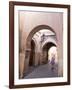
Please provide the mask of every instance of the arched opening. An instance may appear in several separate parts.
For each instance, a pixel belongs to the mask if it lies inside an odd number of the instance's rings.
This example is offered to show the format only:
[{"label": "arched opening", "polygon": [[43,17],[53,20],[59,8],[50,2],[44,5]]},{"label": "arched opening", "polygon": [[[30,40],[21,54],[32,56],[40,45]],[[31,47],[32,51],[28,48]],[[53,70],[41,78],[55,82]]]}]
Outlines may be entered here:
[{"label": "arched opening", "polygon": [[35,54],[35,44],[33,40],[31,40],[31,49],[29,61],[29,66],[34,66]]},{"label": "arched opening", "polygon": [[[43,42],[44,42],[48,39],[49,39],[48,42],[52,36],[53,39],[57,39],[56,34],[53,29],[49,26],[45,25],[41,25],[36,27],[29,33],[29,34],[26,41],[27,41],[26,44],[25,62],[24,65],[25,63],[24,71],[25,73],[29,73],[31,71],[35,68],[37,68],[32,66],[35,66],[42,65],[42,63],[44,63],[44,64],[48,62],[48,53],[49,49],[53,46],[55,46],[57,45],[51,42],[46,43],[43,45],[43,49],[42,46]],[[43,50],[43,56],[41,56],[42,52]],[[37,42],[35,42],[36,39]],[[43,62],[42,61],[43,58]],[[37,47],[39,48],[36,48]]]},{"label": "arched opening", "polygon": [[50,48],[54,47],[52,46],[56,47],[56,45],[54,43],[50,42],[46,43],[43,47],[43,51],[42,49],[43,55],[43,63],[48,63],[50,61],[49,59],[50,51],[49,53]]},{"label": "arched opening", "polygon": [[[54,30],[52,29],[53,28],[47,25],[38,25],[40,26],[36,26],[36,27],[32,29],[27,38],[26,47],[27,48],[31,48],[31,44],[30,43],[32,39],[32,38],[36,32],[40,31],[41,30],[48,30],[52,31],[55,35],[56,36],[56,34]],[[56,38],[57,38],[58,37],[56,37]]]}]

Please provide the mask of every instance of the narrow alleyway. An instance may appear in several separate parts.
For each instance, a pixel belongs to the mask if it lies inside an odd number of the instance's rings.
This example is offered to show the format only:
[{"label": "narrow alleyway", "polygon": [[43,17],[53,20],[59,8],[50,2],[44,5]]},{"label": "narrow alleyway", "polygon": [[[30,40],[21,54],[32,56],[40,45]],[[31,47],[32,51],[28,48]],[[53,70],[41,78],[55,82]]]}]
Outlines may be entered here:
[{"label": "narrow alleyway", "polygon": [[53,67],[49,64],[43,64],[45,65],[41,65],[37,67],[34,69],[32,70],[34,71],[32,71],[27,75],[24,77],[25,79],[30,78],[40,78],[53,77],[58,77],[58,67],[59,66],[55,65],[53,70],[50,68]]}]

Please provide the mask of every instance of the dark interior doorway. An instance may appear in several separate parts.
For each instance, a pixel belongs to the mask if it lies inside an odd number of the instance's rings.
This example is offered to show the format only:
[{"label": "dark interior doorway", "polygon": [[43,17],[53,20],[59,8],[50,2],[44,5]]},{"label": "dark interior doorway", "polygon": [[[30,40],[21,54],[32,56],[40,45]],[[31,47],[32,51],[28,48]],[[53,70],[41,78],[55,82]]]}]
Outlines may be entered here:
[{"label": "dark interior doorway", "polygon": [[48,53],[49,49],[53,46],[57,46],[53,43],[51,42],[49,42],[45,44],[43,48],[43,63],[48,63]]},{"label": "dark interior doorway", "polygon": [[29,62],[29,66],[33,66],[34,65],[35,55],[35,44],[33,40],[31,40],[31,49]]}]

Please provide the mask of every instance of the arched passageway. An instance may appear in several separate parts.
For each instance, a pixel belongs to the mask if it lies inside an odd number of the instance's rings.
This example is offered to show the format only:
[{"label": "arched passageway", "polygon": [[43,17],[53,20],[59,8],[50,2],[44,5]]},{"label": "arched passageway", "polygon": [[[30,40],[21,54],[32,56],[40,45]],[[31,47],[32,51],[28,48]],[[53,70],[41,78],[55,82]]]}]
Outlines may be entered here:
[{"label": "arched passageway", "polygon": [[48,63],[49,60],[47,59],[49,59],[48,56],[49,58],[48,53],[50,48],[54,46],[56,47],[56,45],[54,43],[50,42],[46,43],[43,47],[42,51],[43,59],[43,63]]},{"label": "arched passageway", "polygon": [[[44,62],[44,64],[40,65],[34,69],[32,70],[30,70],[30,68],[29,68],[29,71],[32,71],[27,76],[25,76],[25,79],[28,79],[28,78],[46,78],[46,77],[58,77],[58,65],[56,63],[55,64],[51,64],[51,62],[50,63],[48,63],[48,59],[47,58],[49,57],[47,56],[49,51],[50,52],[53,47],[56,47],[56,45],[53,43],[52,42],[48,42],[47,44],[44,45],[43,50],[45,50],[45,52],[43,56],[45,55],[45,60],[44,60],[45,62]],[[43,52],[44,52],[44,51]],[[45,54],[46,54],[46,55]],[[47,60],[46,59],[47,59]],[[45,61],[46,60],[46,61]]]},{"label": "arched passageway", "polygon": [[[57,45],[51,42],[46,43],[43,45],[43,49],[42,46],[43,42],[45,41],[50,37],[52,37],[54,39],[58,38],[56,37],[56,33],[54,31],[50,26],[44,25],[40,25],[36,27],[29,33],[29,34],[26,41],[25,57],[24,66],[24,73],[28,73],[31,67],[32,68],[34,67],[32,66],[36,66],[47,63],[48,61],[48,53],[49,49],[53,46],[55,46]],[[45,36],[43,40],[42,38],[42,34],[43,35]],[[38,41],[36,44],[35,40],[32,39],[36,39]],[[36,45],[37,44],[39,45]],[[36,48],[37,47],[39,48]]]},{"label": "arched passageway", "polygon": [[[35,67],[36,66],[42,65],[42,60],[43,62],[42,58],[43,54],[42,56],[42,46],[46,45],[45,44],[44,41],[46,41],[47,43],[46,39],[48,39],[48,42],[51,41],[52,43],[53,39],[55,43],[55,37],[53,36],[56,36],[56,44],[54,43],[57,47],[58,51],[58,58],[60,62],[59,61],[59,65],[61,68],[60,64],[61,64],[63,60],[62,61],[63,57],[63,36],[62,38],[63,34],[63,24],[62,26],[63,18],[63,14],[61,13],[51,13],[53,12],[45,13],[47,12],[42,13],[42,14],[41,16],[39,12],[22,12],[20,13],[19,14],[19,22],[20,20],[19,29],[20,33],[19,38],[20,36],[19,44],[20,42],[19,49],[19,60],[20,64],[19,67],[20,71],[20,75],[21,79],[23,77],[25,73],[27,73],[30,68],[31,65],[32,67],[35,63]],[[37,31],[38,33],[39,31],[39,35],[41,33],[40,30],[42,31],[42,30],[46,31],[45,30],[53,32],[53,34],[49,33],[48,35],[44,33],[43,36],[42,40],[41,41],[36,43],[34,39],[35,44],[35,48],[34,45],[34,43],[32,41],[34,34],[38,35]],[[44,61],[48,59],[48,53],[46,53],[50,50],[47,48],[46,50],[44,47],[44,52],[47,54],[45,54],[46,56]],[[40,47],[36,49],[37,46],[38,46]],[[57,19],[56,22],[55,21],[54,23],[55,19]],[[35,23],[34,21],[35,19]],[[39,39],[38,37],[37,39]],[[34,58],[35,56],[35,60]]]},{"label": "arched passageway", "polygon": [[32,38],[36,32],[40,31],[41,30],[49,30],[53,32],[53,34],[54,32],[56,36],[56,32],[53,30],[54,29],[47,25],[40,25],[38,26],[37,26],[34,28],[32,30],[29,34],[27,38],[26,47],[27,48],[31,48],[30,41],[31,43]]}]

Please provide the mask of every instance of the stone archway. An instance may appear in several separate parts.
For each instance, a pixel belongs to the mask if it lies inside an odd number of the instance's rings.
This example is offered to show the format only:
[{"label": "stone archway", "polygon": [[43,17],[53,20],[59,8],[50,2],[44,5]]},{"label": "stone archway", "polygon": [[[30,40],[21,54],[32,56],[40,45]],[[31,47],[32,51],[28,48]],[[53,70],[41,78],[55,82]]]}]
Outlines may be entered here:
[{"label": "stone archway", "polygon": [[[56,33],[50,26],[46,25],[38,25],[40,26],[36,26],[36,27],[32,29],[27,38],[26,43],[25,55],[24,68],[24,72],[25,74],[28,70],[29,66],[30,55],[31,51],[31,41],[34,34],[39,31],[43,29],[51,30],[51,31],[55,33],[55,37],[56,35]],[[39,53],[39,56],[41,56],[41,53]],[[39,57],[39,59],[40,59],[40,58]]]},{"label": "stone archway", "polygon": [[50,30],[55,33],[56,36],[56,33],[53,29],[53,28],[47,25],[39,25],[37,26],[36,27],[32,29],[27,38],[26,47],[26,48],[30,48],[30,43],[32,38],[35,33],[43,29],[47,29]]}]

